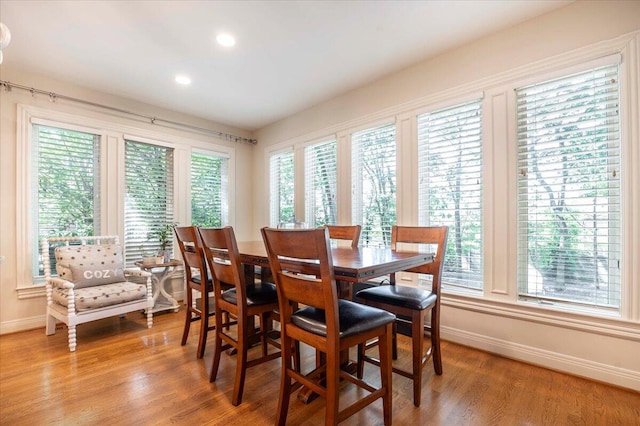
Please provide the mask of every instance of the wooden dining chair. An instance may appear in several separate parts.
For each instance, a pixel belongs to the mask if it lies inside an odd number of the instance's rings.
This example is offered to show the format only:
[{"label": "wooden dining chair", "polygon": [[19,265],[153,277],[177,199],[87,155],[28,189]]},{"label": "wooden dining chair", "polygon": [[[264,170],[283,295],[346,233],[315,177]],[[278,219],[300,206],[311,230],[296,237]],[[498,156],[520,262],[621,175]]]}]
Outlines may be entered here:
[{"label": "wooden dining chair", "polygon": [[331,240],[342,240],[351,241],[351,248],[358,248],[359,240],[361,232],[361,225],[325,225],[329,231],[329,236]]},{"label": "wooden dining chair", "polygon": [[[390,425],[392,412],[391,383],[391,342],[392,326],[395,316],[385,311],[338,298],[328,231],[326,228],[291,230],[263,228],[262,233],[278,293],[281,323],[282,371],[276,422],[279,426],[286,424],[290,394],[294,386],[292,379],[297,385],[303,385],[326,399],[325,425],[334,425],[347,418],[376,400],[382,398],[384,425]],[[341,369],[341,352],[375,337],[380,340],[380,364],[381,386],[377,388]],[[293,341],[305,343],[325,354],[325,363],[305,375],[293,367],[291,350]],[[339,386],[340,378],[350,382],[370,393],[341,410],[339,406]]]},{"label": "wooden dining chair", "polygon": [[[268,353],[268,343],[272,343],[275,347],[280,348],[279,344],[268,338],[272,317],[278,308],[277,292],[274,284],[265,282],[246,282],[243,266],[241,262],[234,232],[231,226],[222,228],[198,228],[206,261],[212,274],[214,296],[216,309],[215,350],[210,375],[210,382],[214,382],[217,376],[222,352],[231,348],[237,349],[236,369],[232,401],[233,406],[241,404],[246,373],[249,368],[280,357],[281,351]],[[248,358],[251,337],[261,339],[261,356],[250,360]],[[256,333],[253,329],[253,321],[249,321],[254,316],[260,317],[260,330]],[[224,313],[228,314],[226,321],[222,320]],[[232,325],[238,325],[234,334]],[[234,322],[228,319],[235,318]]]},{"label": "wooden dining chair", "polygon": [[[432,275],[432,281],[430,290],[398,285],[392,279],[392,285],[383,285],[362,290],[356,293],[355,300],[361,303],[380,308],[393,313],[397,316],[396,323],[410,324],[412,343],[412,368],[411,372],[394,367],[392,371],[413,380],[414,406],[419,407],[421,402],[422,370],[429,359],[433,358],[434,370],[437,375],[442,375],[442,361],[440,339],[440,302],[441,282],[448,232],[448,227],[444,226],[436,227],[417,227],[395,226],[392,229],[392,249],[396,249],[398,243],[426,244],[433,244],[437,246],[437,251],[433,262],[406,270],[410,272]],[[366,355],[366,349],[373,345],[362,344],[358,349],[358,376],[362,378],[364,361],[371,362],[375,364],[380,361]],[[425,353],[424,348],[425,333],[430,336],[431,345]],[[427,311],[431,311],[431,322],[425,326],[425,319]],[[394,349],[397,329],[394,328]]]},{"label": "wooden dining chair", "polygon": [[[200,321],[200,327],[197,351],[197,358],[202,358],[205,350],[208,332],[215,329],[215,324],[210,324],[210,319],[214,314],[213,298],[208,295],[213,289],[212,282],[208,275],[203,253],[199,240],[196,227],[192,226],[174,227],[174,230],[184,263],[184,268],[186,287],[186,311],[185,324],[181,343],[184,347],[188,339],[190,328],[192,322]],[[194,292],[198,293],[200,297],[194,297]]]}]

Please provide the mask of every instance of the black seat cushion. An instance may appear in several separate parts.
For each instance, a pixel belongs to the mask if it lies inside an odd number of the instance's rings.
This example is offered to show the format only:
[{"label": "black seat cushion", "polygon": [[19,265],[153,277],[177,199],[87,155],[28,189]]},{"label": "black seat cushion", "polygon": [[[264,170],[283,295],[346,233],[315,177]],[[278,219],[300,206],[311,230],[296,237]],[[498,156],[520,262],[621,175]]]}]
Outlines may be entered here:
[{"label": "black seat cushion", "polygon": [[[193,276],[192,279],[192,281],[198,284],[201,284],[201,277],[199,276]],[[212,286],[212,282],[211,278],[207,278],[207,285],[211,287]]]},{"label": "black seat cushion", "polygon": [[[260,282],[247,285],[246,289],[247,293],[247,306],[257,305],[261,305],[273,303],[277,303],[278,299],[275,285],[271,283],[266,283]],[[235,287],[222,293],[222,299],[233,304],[237,304],[237,295]]]},{"label": "black seat cushion", "polygon": [[[346,300],[340,299],[338,302],[340,330],[340,338],[358,334],[387,324],[395,321],[395,315],[386,311],[364,305]],[[305,307],[295,312],[291,317],[291,322],[301,328],[317,335],[326,336],[326,319],[324,310],[311,307]]]},{"label": "black seat cushion", "polygon": [[437,297],[434,293],[419,288],[396,285],[383,285],[366,289],[360,291],[355,295],[356,299],[368,300],[374,302],[385,303],[391,305],[403,307],[415,310],[423,310],[435,304]]}]

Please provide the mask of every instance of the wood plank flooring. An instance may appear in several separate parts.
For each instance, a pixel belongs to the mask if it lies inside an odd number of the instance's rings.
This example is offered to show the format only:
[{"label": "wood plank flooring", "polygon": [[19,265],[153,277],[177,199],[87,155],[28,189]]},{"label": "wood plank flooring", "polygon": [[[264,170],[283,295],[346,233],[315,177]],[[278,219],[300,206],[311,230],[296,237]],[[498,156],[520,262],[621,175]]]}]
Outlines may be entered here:
[{"label": "wood plank flooring", "polygon": [[[155,316],[153,329],[147,329],[142,315],[130,314],[125,318],[112,318],[78,326],[78,347],[75,353],[68,353],[66,327],[62,326],[54,336],[46,336],[43,328],[0,337],[0,425],[244,425],[259,426],[274,424],[278,395],[280,359],[249,369],[242,404],[236,408],[230,404],[235,368],[235,357],[223,355],[217,382],[208,383],[214,340],[210,337],[204,360],[196,360],[198,322],[192,326],[190,339],[186,347],[180,345],[184,314],[182,310],[178,313],[166,313]],[[444,375],[436,377],[431,367],[424,370],[422,407],[413,407],[411,381],[397,375],[393,375],[393,422],[398,425],[640,425],[640,394],[518,362],[448,342],[443,342]],[[322,398],[304,406],[293,394],[287,424],[311,426],[324,424],[324,406]],[[380,400],[346,421],[343,425],[381,425],[382,406]],[[355,387],[345,384],[342,389],[340,405],[356,396]],[[408,363],[408,339],[400,337],[401,363]],[[303,352],[303,364],[310,369],[314,362],[313,352],[307,347]],[[376,367],[367,364],[365,374],[372,383],[378,383]]]}]

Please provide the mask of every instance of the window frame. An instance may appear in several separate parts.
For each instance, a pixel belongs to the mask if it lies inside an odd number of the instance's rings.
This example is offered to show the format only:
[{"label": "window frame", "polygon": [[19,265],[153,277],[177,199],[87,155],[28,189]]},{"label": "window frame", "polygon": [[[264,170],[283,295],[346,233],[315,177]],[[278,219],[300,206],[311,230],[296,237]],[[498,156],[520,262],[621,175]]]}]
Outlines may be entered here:
[{"label": "window frame", "polygon": [[233,191],[230,189],[234,187],[234,180],[230,179],[235,166],[232,160],[232,156],[229,152],[222,150],[208,150],[196,148],[192,148],[189,154],[189,165],[188,182],[187,186],[188,190],[188,205],[190,206],[188,210],[188,222],[192,224],[192,210],[191,206],[192,200],[191,194],[192,190],[192,183],[191,179],[192,175],[192,154],[196,154],[226,159],[227,162],[226,167],[227,171],[225,188],[227,190],[222,194],[227,205],[226,208],[226,212],[223,216],[222,221],[222,226],[232,225],[232,207]]},{"label": "window frame", "polygon": [[[277,200],[277,207],[273,192],[276,187],[276,184],[273,180],[272,159],[277,156],[281,156],[285,154],[290,155],[293,162],[293,170],[292,174],[293,180],[292,184],[293,186],[293,220],[300,220],[296,206],[297,199],[296,192],[300,185],[298,182],[296,167],[297,163],[296,158],[296,151],[293,146],[288,146],[286,147],[268,152],[267,159],[267,182],[268,188],[267,192],[268,196],[267,202],[269,206],[267,210],[269,227],[277,227],[282,221],[282,214],[281,210],[282,206],[280,202],[280,194],[278,194]],[[273,216],[277,209],[277,218],[273,217]],[[277,187],[279,190],[279,185]]]},{"label": "window frame", "polygon": [[[354,128],[349,129],[349,172],[351,185],[349,189],[350,193],[350,210],[349,215],[351,224],[359,224],[363,227],[360,239],[359,246],[366,246],[363,242],[363,238],[365,234],[365,226],[356,217],[355,210],[358,210],[358,216],[363,216],[362,193],[362,179],[356,179],[356,172],[362,177],[362,171],[357,172],[353,161],[354,155],[354,140],[353,135],[359,133],[367,131],[375,132],[374,131],[388,127],[393,127],[394,137],[394,187],[395,197],[394,201],[395,207],[395,222],[398,223],[399,215],[399,204],[398,191],[400,183],[398,160],[401,157],[399,152],[401,135],[399,133],[397,119],[394,117],[389,119],[373,121]],[[391,239],[391,228],[388,229],[388,242],[390,243],[384,247],[390,247]],[[354,201],[354,196],[359,193],[359,201]],[[374,244],[373,247],[378,247]]]},{"label": "window frame", "polygon": [[335,158],[336,164],[335,177],[335,195],[334,193],[335,201],[336,217],[334,223],[327,223],[334,225],[339,222],[339,210],[338,195],[339,191],[338,182],[339,177],[338,146],[338,141],[334,134],[333,136],[316,140],[306,143],[302,145],[303,157],[304,206],[304,222],[312,227],[316,227],[315,220],[310,220],[309,213],[313,211],[313,207],[309,204],[310,202],[308,196],[313,189],[308,188],[309,178],[308,173],[311,171],[307,162],[308,156],[307,149],[311,149],[318,146],[333,143],[335,146]]},{"label": "window frame", "polygon": [[[551,304],[545,301],[549,298],[531,295],[521,294],[519,286],[521,285],[520,270],[522,266],[519,257],[514,267],[516,271],[515,295],[517,304],[525,305],[538,304],[543,306],[547,309],[563,312],[572,312],[591,316],[614,317],[624,317],[626,294],[629,293],[630,281],[624,278],[627,274],[624,258],[631,248],[624,236],[625,224],[630,222],[625,218],[624,207],[632,198],[629,191],[631,184],[627,182],[630,164],[625,164],[625,154],[628,149],[627,139],[630,133],[623,123],[626,122],[625,109],[629,99],[624,94],[624,87],[629,83],[623,74],[623,66],[622,57],[618,52],[592,60],[587,60],[571,66],[561,67],[551,72],[543,73],[519,80],[512,84],[513,92],[513,110],[514,144],[519,146],[520,141],[517,135],[517,102],[516,97],[517,89],[568,77],[605,66],[618,64],[618,106],[619,156],[620,208],[616,220],[619,224],[621,239],[619,246],[619,292],[620,304],[619,308],[609,307],[597,307],[585,302],[562,300],[554,300]],[[525,241],[520,241],[521,228],[515,227],[515,237],[518,241],[517,248],[519,254],[523,250],[528,252]],[[518,158],[514,156],[513,161],[514,170],[519,170]],[[515,184],[517,188],[521,179],[517,175]],[[515,194],[516,202],[520,192],[516,190]],[[517,208],[519,214],[521,209]]]},{"label": "window frame", "polygon": [[[480,171],[479,175],[480,181],[480,207],[479,211],[480,217],[480,227],[481,251],[484,252],[485,215],[484,203],[485,189],[486,184],[485,177],[486,171],[484,155],[485,155],[485,140],[483,120],[484,120],[484,92],[477,92],[445,102],[439,103],[418,109],[413,112],[413,120],[415,132],[416,156],[416,167],[417,215],[417,223],[421,226],[428,226],[432,224],[421,225],[424,214],[419,211],[420,207],[420,169],[421,159],[420,142],[418,124],[418,118],[421,116],[446,110],[454,109],[477,103],[479,107],[480,120],[478,124],[480,135]],[[480,266],[480,280],[481,284],[480,288],[475,288],[468,286],[451,285],[447,282],[445,271],[442,281],[442,291],[446,293],[455,293],[478,296],[483,290],[485,283],[484,253],[481,253]],[[449,237],[449,241],[453,238],[452,233],[450,228]]]},{"label": "window frame", "polygon": [[16,289],[19,300],[44,296],[44,280],[34,279],[31,270],[33,249],[30,212],[32,207],[31,192],[33,173],[31,161],[32,122],[49,126],[65,128],[100,135],[100,213],[101,219],[100,228],[93,231],[99,235],[119,235],[124,242],[124,140],[127,139],[175,148],[174,169],[174,201],[176,221],[187,224],[190,220],[190,209],[182,208],[189,203],[189,178],[182,171],[189,168],[190,150],[223,153],[229,157],[229,225],[235,225],[235,162],[237,148],[216,143],[216,139],[205,138],[195,133],[173,131],[161,132],[144,126],[134,120],[120,119],[116,120],[108,114],[82,111],[55,110],[34,105],[17,104],[16,158],[16,239],[15,243],[16,263]]}]

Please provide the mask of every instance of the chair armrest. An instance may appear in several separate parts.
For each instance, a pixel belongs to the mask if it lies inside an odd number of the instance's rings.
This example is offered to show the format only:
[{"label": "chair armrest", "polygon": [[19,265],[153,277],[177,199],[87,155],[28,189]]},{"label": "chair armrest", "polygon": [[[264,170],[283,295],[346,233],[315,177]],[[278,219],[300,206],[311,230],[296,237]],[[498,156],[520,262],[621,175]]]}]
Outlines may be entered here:
[{"label": "chair armrest", "polygon": [[143,270],[128,268],[130,269],[124,269],[124,271],[125,275],[129,275],[141,277],[151,277],[154,275],[150,272],[144,271]]},{"label": "chair armrest", "polygon": [[60,278],[52,277],[47,280],[48,284],[49,283],[54,287],[60,288],[73,289],[75,286],[75,284],[69,281]]}]

